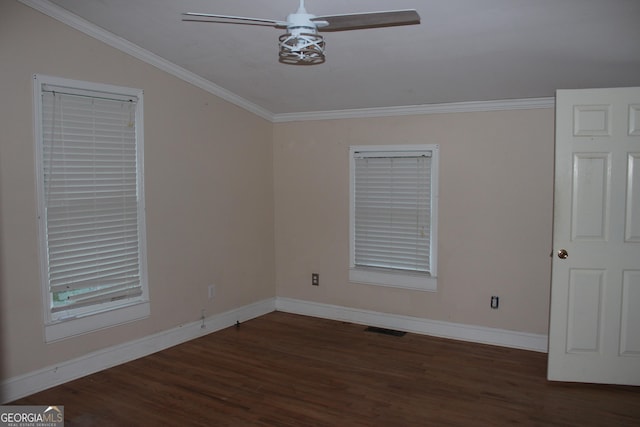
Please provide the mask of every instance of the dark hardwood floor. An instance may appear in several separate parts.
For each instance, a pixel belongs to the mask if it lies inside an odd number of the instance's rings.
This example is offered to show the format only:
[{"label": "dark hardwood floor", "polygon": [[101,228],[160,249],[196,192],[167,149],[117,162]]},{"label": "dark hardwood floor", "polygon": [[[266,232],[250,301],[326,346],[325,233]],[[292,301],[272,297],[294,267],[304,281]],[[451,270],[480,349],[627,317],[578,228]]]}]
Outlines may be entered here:
[{"label": "dark hardwood floor", "polygon": [[67,426],[498,426],[509,425],[544,426],[640,426],[640,387],[553,383],[546,381],[546,354],[409,334],[399,337],[367,332],[359,325],[275,312],[123,365],[21,399],[13,404],[64,405]]}]

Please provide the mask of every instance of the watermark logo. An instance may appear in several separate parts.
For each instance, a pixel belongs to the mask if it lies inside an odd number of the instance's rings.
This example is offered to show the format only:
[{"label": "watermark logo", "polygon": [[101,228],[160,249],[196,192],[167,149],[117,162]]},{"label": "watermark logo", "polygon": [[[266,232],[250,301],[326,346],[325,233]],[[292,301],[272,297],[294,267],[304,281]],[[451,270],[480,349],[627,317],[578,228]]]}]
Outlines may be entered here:
[{"label": "watermark logo", "polygon": [[64,406],[17,406],[7,405],[5,406],[0,406],[0,427],[64,427]]}]

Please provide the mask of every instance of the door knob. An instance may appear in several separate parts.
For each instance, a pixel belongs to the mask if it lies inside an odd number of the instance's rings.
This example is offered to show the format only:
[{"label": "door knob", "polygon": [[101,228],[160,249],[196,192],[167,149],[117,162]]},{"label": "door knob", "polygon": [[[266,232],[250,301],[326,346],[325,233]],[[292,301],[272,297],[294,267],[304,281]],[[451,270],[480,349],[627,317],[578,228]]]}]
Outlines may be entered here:
[{"label": "door knob", "polygon": [[566,249],[560,249],[557,254],[560,259],[566,259],[568,257],[568,253]]}]

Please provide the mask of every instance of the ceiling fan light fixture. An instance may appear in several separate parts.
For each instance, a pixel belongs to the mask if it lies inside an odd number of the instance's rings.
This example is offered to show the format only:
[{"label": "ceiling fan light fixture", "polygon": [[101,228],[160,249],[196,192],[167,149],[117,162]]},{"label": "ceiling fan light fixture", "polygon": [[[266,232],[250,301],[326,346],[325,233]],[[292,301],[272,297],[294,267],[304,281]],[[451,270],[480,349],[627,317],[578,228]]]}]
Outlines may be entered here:
[{"label": "ceiling fan light fixture", "polygon": [[324,56],[325,42],[323,36],[316,33],[287,33],[279,37],[279,60],[281,63],[297,65],[311,65],[320,64],[325,62],[325,54]]},{"label": "ceiling fan light fixture", "polygon": [[211,22],[220,22],[250,25],[261,25],[287,29],[287,33],[279,37],[279,62],[286,64],[301,65],[312,65],[325,63],[325,44],[323,36],[319,35],[317,31],[343,31],[394,26],[420,24],[420,18],[416,10],[414,9],[318,16],[308,13],[305,8],[304,0],[300,0],[299,7],[297,11],[288,15],[286,21],[216,14],[192,12],[183,13],[184,21]]}]

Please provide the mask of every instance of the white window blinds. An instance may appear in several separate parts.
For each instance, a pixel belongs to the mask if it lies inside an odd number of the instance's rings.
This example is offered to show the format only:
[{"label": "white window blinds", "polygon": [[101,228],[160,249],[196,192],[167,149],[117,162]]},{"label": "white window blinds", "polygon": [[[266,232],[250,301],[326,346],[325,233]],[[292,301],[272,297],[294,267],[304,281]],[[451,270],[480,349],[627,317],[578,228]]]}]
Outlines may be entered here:
[{"label": "white window blinds", "polygon": [[353,178],[354,216],[354,267],[372,267],[424,273],[430,273],[431,227],[431,152],[354,152],[355,169]]},{"label": "white window blinds", "polygon": [[143,293],[141,270],[141,217],[138,148],[136,142],[136,98],[83,90],[49,87],[42,87],[42,166],[44,208],[46,236],[47,277],[50,295],[50,308],[52,313],[136,298]]}]

